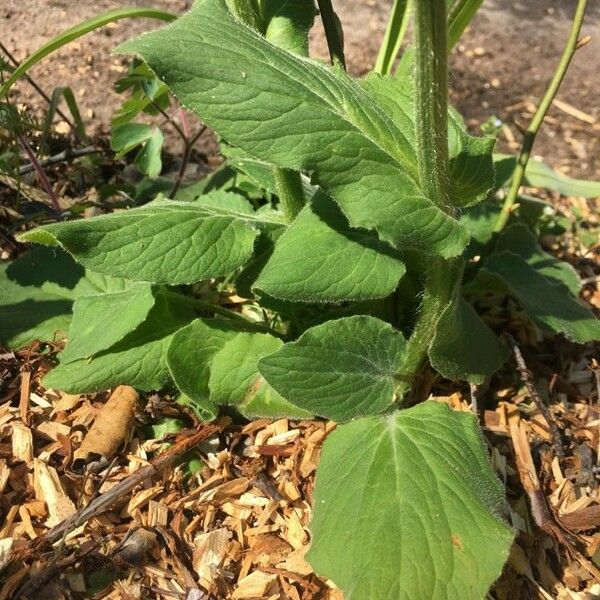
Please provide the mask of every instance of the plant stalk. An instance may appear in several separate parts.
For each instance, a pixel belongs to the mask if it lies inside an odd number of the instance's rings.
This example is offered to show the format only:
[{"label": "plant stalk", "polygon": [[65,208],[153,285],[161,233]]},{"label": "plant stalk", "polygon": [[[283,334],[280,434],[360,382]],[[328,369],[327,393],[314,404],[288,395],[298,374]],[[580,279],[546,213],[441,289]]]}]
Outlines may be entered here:
[{"label": "plant stalk", "polygon": [[383,42],[379,51],[374,68],[374,72],[384,75],[390,74],[393,65],[398,56],[408,25],[412,8],[413,0],[395,0],[390,15]]},{"label": "plant stalk", "polygon": [[299,172],[288,169],[273,167],[272,174],[275,181],[277,193],[282,211],[287,222],[291,223],[302,209],[306,202],[302,185],[301,176]]},{"label": "plant stalk", "polygon": [[[415,130],[417,142],[417,160],[420,184],[426,195],[448,214],[453,212],[449,199],[448,154],[448,114],[446,0],[418,0],[415,4],[415,21],[416,101]],[[427,358],[428,349],[435,333],[437,321],[455,293],[462,271],[461,259],[445,259],[439,256],[432,259],[426,276],[420,310],[415,327],[407,343],[406,356],[398,375],[397,395],[400,400],[411,388],[415,378]]]},{"label": "plant stalk", "polygon": [[346,71],[344,51],[343,34],[340,22],[333,8],[331,0],[317,0],[320,14],[324,29],[330,57],[332,64],[339,65]]},{"label": "plant stalk", "polygon": [[578,2],[569,36],[554,74],[542,99],[524,136],[523,143],[511,181],[510,187],[495,225],[494,232],[500,232],[505,227],[509,219],[518,195],[535,140],[537,134],[564,78],[573,56],[577,48],[577,44],[586,9],[587,0],[578,0]]},{"label": "plant stalk", "polygon": [[242,22],[262,34],[263,30],[261,19],[261,12],[259,4],[256,0],[227,0],[227,4],[230,12]]}]

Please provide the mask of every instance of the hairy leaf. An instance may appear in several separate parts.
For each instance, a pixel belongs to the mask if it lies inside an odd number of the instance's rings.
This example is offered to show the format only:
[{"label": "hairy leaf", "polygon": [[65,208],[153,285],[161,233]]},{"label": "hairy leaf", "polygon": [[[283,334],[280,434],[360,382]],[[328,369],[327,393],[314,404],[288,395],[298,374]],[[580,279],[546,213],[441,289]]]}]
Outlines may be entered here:
[{"label": "hairy leaf", "polygon": [[501,572],[513,539],[513,533],[500,517],[505,505],[502,487],[489,466],[484,446],[473,414],[452,412],[447,406],[431,401],[410,409],[383,416],[363,418],[338,427],[326,440],[317,476],[312,525],[313,543],[307,557],[317,573],[331,579],[343,589],[345,600],[415,600],[448,599],[481,600]]},{"label": "hairy leaf", "polygon": [[498,238],[495,249],[495,253],[512,252],[520,256],[540,274],[549,279],[553,283],[565,286],[573,296],[578,296],[582,287],[581,280],[573,267],[567,263],[542,250],[535,237],[525,224],[515,223],[504,230]]},{"label": "hairy leaf", "polygon": [[74,262],[70,256],[61,250],[38,247],[34,247],[14,261],[0,265],[0,341],[11,348],[18,348],[29,344],[35,340],[50,341],[67,333],[71,317],[71,308],[76,294],[75,289],[84,272],[82,268]]},{"label": "hairy leaf", "polygon": [[65,349],[60,355],[61,362],[65,363],[92,356],[111,347],[136,328],[144,321],[155,303],[155,298],[150,284],[105,277],[100,277],[88,272],[86,291],[80,291],[73,305],[73,315],[68,335],[69,341]]},{"label": "hairy leaf", "polygon": [[[554,190],[565,196],[580,196],[588,198],[594,198],[600,196],[600,181],[593,181],[571,178],[555,171],[540,159],[529,159],[525,174],[524,183],[533,187],[544,188]],[[495,154],[494,158],[497,174],[496,186],[500,187],[508,183],[517,164],[517,157],[503,154]]]},{"label": "hairy leaf", "polygon": [[377,230],[385,241],[453,257],[462,251],[468,239],[465,230],[427,198],[417,184],[417,169],[414,153],[403,130],[380,108],[372,95],[342,72],[287,52],[275,46],[231,16],[223,0],[204,0],[170,26],[122,45],[119,50],[140,55],[186,106],[196,112],[227,141],[256,157],[281,167],[312,172],[314,181],[332,195],[348,218],[351,226]]},{"label": "hairy leaf", "polygon": [[260,375],[257,368],[257,361],[264,356],[272,353],[283,347],[283,342],[277,338],[268,334],[250,333],[243,332],[228,341],[214,356],[210,370],[209,386],[211,403],[215,406],[224,405],[238,406],[247,417],[265,416],[274,418],[283,416],[294,417],[310,417],[311,413],[297,408],[282,398]]},{"label": "hairy leaf", "polygon": [[581,343],[600,339],[600,323],[589,309],[579,302],[576,297],[566,293],[564,285],[556,284],[554,279],[550,279],[520,256],[511,252],[502,252],[489,257],[484,264],[484,272],[491,273],[500,278],[513,294],[517,297],[532,320],[543,328],[558,333],[562,333],[570,340]]},{"label": "hairy leaf", "polygon": [[167,363],[172,377],[177,386],[194,404],[195,408],[211,418],[216,417],[216,408],[210,401],[209,381],[210,373],[210,366],[215,355],[228,341],[234,339],[239,332],[239,327],[228,321],[221,319],[202,319],[197,319],[177,332],[172,338],[167,355]]},{"label": "hairy leaf", "polygon": [[177,284],[190,283],[227,274],[244,264],[252,255],[254,241],[258,234],[261,220],[258,216],[215,208],[212,203],[218,198],[227,200],[229,195],[223,192],[213,192],[209,203],[208,196],[197,202],[182,202],[159,199],[142,207],[87,219],[47,225],[21,235],[22,239],[50,245],[59,245],[70,252],[86,268],[113,276],[158,283]]},{"label": "hairy leaf", "polygon": [[384,297],[393,292],[406,269],[395,249],[377,239],[373,232],[363,230],[351,229],[336,204],[320,192],[301,212],[291,225],[276,242],[274,251],[253,287],[258,293],[262,292],[276,298],[300,302],[335,302],[345,300],[361,300]]},{"label": "hairy leaf", "polygon": [[405,338],[389,324],[370,316],[354,316],[327,322],[307,330],[297,341],[286,344],[283,348],[259,361],[259,371],[273,388],[291,403],[312,413],[338,421],[344,421],[360,415],[375,414],[382,411],[392,403],[394,398],[394,377],[403,357]]},{"label": "hairy leaf", "polygon": [[469,303],[459,296],[449,304],[442,314],[436,326],[435,334],[429,349],[429,357],[432,366],[445,377],[456,380],[465,380],[475,384],[480,384],[493,373],[499,369],[508,357],[508,350],[477,314]]},{"label": "hairy leaf", "polygon": [[83,359],[59,365],[43,379],[45,387],[58,389],[71,393],[80,393],[103,390],[122,384],[127,384],[146,391],[161,389],[170,379],[166,358],[167,350],[173,333],[193,318],[193,311],[187,306],[180,304],[174,305],[169,302],[164,295],[158,295],[154,306],[143,323],[114,346],[94,356],[91,360]]}]

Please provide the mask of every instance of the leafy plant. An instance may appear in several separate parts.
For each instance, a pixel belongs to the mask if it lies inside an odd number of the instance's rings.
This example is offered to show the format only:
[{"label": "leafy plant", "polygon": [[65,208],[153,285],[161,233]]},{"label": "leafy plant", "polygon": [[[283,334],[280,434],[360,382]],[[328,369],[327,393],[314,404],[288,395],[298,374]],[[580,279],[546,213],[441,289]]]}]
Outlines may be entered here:
[{"label": "leafy plant", "polygon": [[[316,12],[313,1],[199,0],[192,10],[165,28],[122,45],[119,49],[144,61],[143,78],[148,67],[171,94],[220,134],[229,164],[202,183],[181,189],[176,199],[160,197],[142,207],[89,219],[54,223],[22,234],[21,239],[55,247],[62,261],[68,252],[81,267],[66,286],[43,274],[22,302],[50,302],[37,323],[26,322],[21,331],[2,331],[4,339],[21,344],[54,331],[55,319],[72,309],[67,346],[44,384],[71,392],[99,390],[126,383],[148,391],[173,383],[203,419],[213,419],[223,405],[233,406],[246,416],[322,416],[341,422],[325,443],[315,491],[314,539],[309,558],[317,571],[343,587],[347,599],[482,598],[502,570],[513,537],[500,484],[493,473],[474,415],[452,411],[433,400],[421,402],[419,379],[429,365],[443,377],[480,384],[503,365],[508,350],[475,309],[478,298],[491,293],[516,299],[539,329],[582,343],[600,338],[600,324],[578,299],[581,284],[575,270],[542,250],[525,211],[509,210],[508,222],[498,227],[500,207],[492,195],[496,185],[494,165],[508,159],[492,156],[494,140],[469,136],[459,115],[447,105],[447,52],[480,2],[452,2],[449,22],[443,2],[396,3],[378,71],[358,81],[345,73],[340,28],[330,2],[319,2],[334,67],[307,58],[307,34]],[[119,152],[150,141],[147,129],[132,128],[129,115],[143,109],[142,96],[123,119]],[[389,74],[405,30],[406,7],[414,4],[414,43],[394,76]],[[15,273],[25,271],[29,253],[5,270],[6,279],[27,286]],[[231,309],[243,297],[242,311]]]}]

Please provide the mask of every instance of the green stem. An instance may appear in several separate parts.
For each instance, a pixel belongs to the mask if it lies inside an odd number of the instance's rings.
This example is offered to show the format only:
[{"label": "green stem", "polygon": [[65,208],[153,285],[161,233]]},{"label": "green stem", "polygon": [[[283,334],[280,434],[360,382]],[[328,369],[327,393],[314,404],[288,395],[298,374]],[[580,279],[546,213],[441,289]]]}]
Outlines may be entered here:
[{"label": "green stem", "polygon": [[305,204],[305,200],[300,173],[292,170],[273,167],[272,174],[275,181],[277,192],[279,198],[282,211],[288,223],[291,223],[302,209]]},{"label": "green stem", "polygon": [[[447,121],[448,117],[446,4],[444,0],[419,0],[415,3],[416,79],[416,103],[415,130],[417,142],[417,159],[420,183],[427,196],[449,214],[453,213],[449,200],[448,155]],[[422,303],[415,327],[407,343],[406,356],[398,375],[399,381],[396,392],[399,399],[410,390],[416,376],[426,359],[429,347],[435,333],[437,321],[455,293],[462,271],[460,258],[447,260],[439,256],[431,259],[425,280]]]},{"label": "green stem", "polygon": [[392,9],[382,44],[374,68],[374,72],[384,75],[389,74],[398,55],[408,26],[412,9],[413,0],[395,0]]},{"label": "green stem", "polygon": [[457,283],[462,275],[462,263],[460,259],[452,259],[448,260],[438,257],[433,259],[426,276],[423,295],[417,321],[406,346],[405,356],[402,367],[397,375],[396,395],[400,399],[411,390],[416,376],[427,358],[429,348],[435,332],[437,321],[455,293]]},{"label": "green stem", "polygon": [[447,119],[448,107],[446,4],[445,0],[420,0],[415,3],[415,60],[416,64],[415,77],[416,96],[415,101],[415,129],[417,145],[417,160],[420,183],[427,196],[439,206],[449,212],[448,147]]},{"label": "green stem", "polygon": [[323,24],[327,43],[331,60],[334,65],[339,64],[345,70],[346,68],[343,44],[343,34],[340,21],[333,9],[331,0],[317,0],[321,17]]},{"label": "green stem", "polygon": [[215,304],[206,301],[169,290],[164,292],[174,301],[189,305],[199,310],[210,312],[214,314],[223,316],[229,319],[237,322],[249,329],[264,333],[269,333],[278,337],[283,337],[280,333],[273,330],[266,325],[251,320],[236,312]]},{"label": "green stem", "polygon": [[494,231],[499,232],[504,228],[509,219],[518,195],[535,140],[537,134],[542,124],[548,110],[563,80],[573,56],[577,48],[577,43],[586,10],[587,0],[579,0],[568,39],[554,74],[529,126],[525,134],[522,146],[512,178],[511,183],[500,214],[495,224]]},{"label": "green stem", "polygon": [[261,12],[260,7],[256,0],[226,0],[227,5],[231,13],[242,22],[260,33],[264,33],[261,20]]}]

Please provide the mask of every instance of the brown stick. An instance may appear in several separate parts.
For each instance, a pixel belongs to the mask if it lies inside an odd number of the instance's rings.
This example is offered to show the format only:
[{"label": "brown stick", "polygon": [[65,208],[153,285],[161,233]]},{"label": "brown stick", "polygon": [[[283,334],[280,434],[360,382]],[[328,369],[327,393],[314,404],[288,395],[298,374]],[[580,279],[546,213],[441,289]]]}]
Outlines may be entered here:
[{"label": "brown stick", "polygon": [[565,454],[564,449],[561,442],[560,433],[553,418],[536,389],[531,371],[528,369],[520,349],[517,344],[515,339],[508,333],[506,336],[513,352],[521,380],[538,409],[548,424],[556,456],[560,459],[564,458]]},{"label": "brown stick", "polygon": [[141,468],[117,484],[105,493],[98,496],[87,506],[51,529],[44,535],[32,541],[28,547],[20,550],[14,559],[21,560],[47,544],[51,544],[63,538],[76,528],[82,525],[90,519],[106,511],[143,481],[158,474],[165,468],[170,466],[181,456],[212,435],[220,431],[229,424],[229,419],[222,419],[213,424],[208,424],[185,435],[181,435],[170,448],[160,454],[148,465]]}]

